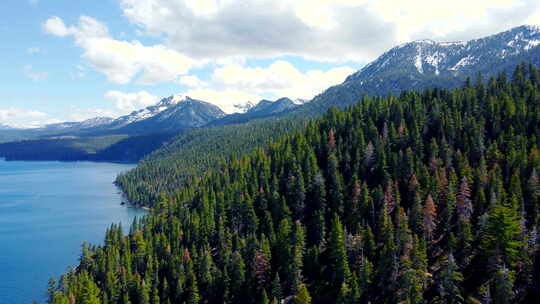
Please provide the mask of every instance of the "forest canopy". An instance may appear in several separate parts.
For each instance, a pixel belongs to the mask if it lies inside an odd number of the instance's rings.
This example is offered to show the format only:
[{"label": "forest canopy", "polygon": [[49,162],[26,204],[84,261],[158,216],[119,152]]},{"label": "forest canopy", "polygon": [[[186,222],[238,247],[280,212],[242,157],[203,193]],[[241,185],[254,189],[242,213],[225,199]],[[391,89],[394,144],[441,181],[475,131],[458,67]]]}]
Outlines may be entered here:
[{"label": "forest canopy", "polygon": [[430,89],[420,93],[404,92],[399,97],[367,98],[345,110],[331,109],[322,117],[254,152],[242,155],[208,171],[159,199],[150,215],[134,222],[127,237],[119,225],[110,226],[102,246],[84,245],[79,264],[58,281],[50,281],[49,303],[123,303],[279,303],[284,300],[291,303],[526,303],[538,296],[540,266],[538,233],[540,194],[540,77],[537,68],[521,63],[510,78],[504,73],[486,80],[467,81],[461,88],[453,90]]}]

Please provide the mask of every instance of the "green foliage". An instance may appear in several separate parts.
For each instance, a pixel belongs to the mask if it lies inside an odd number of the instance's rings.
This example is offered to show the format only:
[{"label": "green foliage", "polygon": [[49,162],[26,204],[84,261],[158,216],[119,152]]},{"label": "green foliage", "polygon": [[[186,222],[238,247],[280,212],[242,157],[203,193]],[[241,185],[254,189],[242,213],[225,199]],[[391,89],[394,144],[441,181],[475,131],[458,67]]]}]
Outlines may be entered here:
[{"label": "green foliage", "polygon": [[279,138],[288,132],[299,128],[305,125],[305,119],[296,118],[290,119],[271,118],[242,124],[211,127],[187,130],[170,140],[167,144],[151,153],[140,162],[137,168],[119,176],[116,181],[127,196],[130,202],[136,205],[153,206],[158,202],[161,194],[173,195],[180,186],[192,183],[194,177],[199,176],[207,170],[229,162],[243,154],[252,151],[257,147],[266,145],[268,141]]},{"label": "green foliage", "polygon": [[[102,246],[84,246],[79,267],[69,272],[49,291],[54,302],[97,303],[258,303],[289,301],[301,303],[460,303],[477,300],[498,303],[525,303],[530,294],[534,269],[538,269],[537,215],[538,178],[535,172],[540,169],[540,85],[536,69],[521,65],[523,76],[508,82],[503,75],[484,84],[470,85],[454,90],[428,90],[422,93],[407,92],[396,98],[368,98],[346,110],[331,109],[322,117],[248,154],[231,158],[217,166],[218,152],[224,155],[249,151],[256,139],[241,141],[244,147],[220,146],[215,156],[197,163],[207,171],[186,181],[182,168],[192,168],[178,158],[203,148],[190,147],[191,152],[165,153],[164,158],[150,157],[140,169],[119,178],[138,203],[155,206],[150,215],[134,222],[127,237],[116,224],[109,229]],[[233,129],[200,130],[193,134],[214,136]],[[197,140],[184,138],[186,147]]]}]

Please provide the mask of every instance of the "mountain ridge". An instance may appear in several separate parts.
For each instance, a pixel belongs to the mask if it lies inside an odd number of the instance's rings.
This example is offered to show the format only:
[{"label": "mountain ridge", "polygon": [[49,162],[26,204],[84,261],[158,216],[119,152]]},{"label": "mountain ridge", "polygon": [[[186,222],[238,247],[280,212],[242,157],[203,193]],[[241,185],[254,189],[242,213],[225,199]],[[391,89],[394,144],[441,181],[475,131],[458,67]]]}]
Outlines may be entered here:
[{"label": "mountain ridge", "polygon": [[298,111],[306,113],[316,113],[330,106],[343,107],[359,101],[364,94],[370,96],[385,96],[391,94],[396,95],[405,90],[413,90],[418,91],[433,87],[446,88],[454,88],[463,84],[467,78],[474,78],[481,74],[486,77],[494,76],[502,71],[511,72],[519,63],[526,62],[536,65],[540,65],[540,27],[529,25],[523,25],[492,35],[466,41],[438,42],[428,39],[412,41],[395,46],[356,72],[348,76],[343,83],[333,86],[313,98],[306,108]]}]

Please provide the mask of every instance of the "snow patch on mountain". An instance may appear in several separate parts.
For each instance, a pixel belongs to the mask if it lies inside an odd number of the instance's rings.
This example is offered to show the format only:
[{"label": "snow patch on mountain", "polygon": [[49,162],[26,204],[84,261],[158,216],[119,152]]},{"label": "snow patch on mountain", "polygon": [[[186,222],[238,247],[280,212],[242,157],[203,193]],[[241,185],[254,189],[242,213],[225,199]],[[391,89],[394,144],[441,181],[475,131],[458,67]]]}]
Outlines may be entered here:
[{"label": "snow patch on mountain", "polygon": [[529,40],[527,45],[523,48],[526,50],[528,50],[537,46],[540,45],[540,40]]},{"label": "snow patch on mountain", "polygon": [[425,62],[426,62],[431,65],[435,68],[435,74],[438,75],[440,74],[439,67],[439,63],[443,61],[446,57],[446,54],[442,53],[440,53],[438,51],[431,55],[429,55],[425,58]]},{"label": "snow patch on mountain", "polygon": [[255,106],[256,106],[256,104],[250,101],[246,101],[248,102],[235,104],[233,106],[237,111],[235,112],[241,113],[245,113]]},{"label": "snow patch on mountain", "polygon": [[449,69],[449,70],[456,71],[462,68],[463,67],[476,63],[476,58],[472,56],[469,55],[465,57],[460,59],[455,65],[450,68]]},{"label": "snow patch on mountain", "polygon": [[422,74],[423,74],[423,66],[422,61],[423,63],[422,54],[422,48],[419,46],[417,46],[417,54],[415,60],[415,66],[418,72]]},{"label": "snow patch on mountain", "polygon": [[298,99],[294,99],[293,102],[296,105],[302,105],[307,103],[311,100],[303,99],[296,98]]}]

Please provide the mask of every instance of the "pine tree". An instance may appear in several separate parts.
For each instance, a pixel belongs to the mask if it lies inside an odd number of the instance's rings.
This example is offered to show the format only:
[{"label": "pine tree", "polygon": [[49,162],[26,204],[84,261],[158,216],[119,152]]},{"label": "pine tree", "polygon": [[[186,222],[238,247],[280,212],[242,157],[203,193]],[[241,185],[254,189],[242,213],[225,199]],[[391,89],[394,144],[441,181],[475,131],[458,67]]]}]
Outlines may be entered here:
[{"label": "pine tree", "polygon": [[276,273],[271,285],[271,292],[272,298],[277,300],[279,302],[283,299],[283,295],[281,283],[280,279],[279,274]]},{"label": "pine tree", "polygon": [[522,247],[522,242],[520,241],[521,233],[521,228],[518,215],[514,205],[511,201],[506,203],[496,202],[488,214],[488,219],[484,230],[481,235],[480,246],[484,253],[491,261],[500,260],[507,265],[513,267],[519,258]]},{"label": "pine tree", "polygon": [[425,202],[423,210],[423,218],[424,230],[426,234],[426,238],[430,243],[433,239],[433,233],[437,226],[436,223],[437,213],[435,204],[433,199],[431,195],[428,195]]},{"label": "pine tree", "polygon": [[192,272],[189,276],[188,298],[187,301],[188,304],[198,304],[200,301],[200,297],[198,287],[197,280],[194,274]]},{"label": "pine tree", "polygon": [[312,299],[305,284],[300,284],[298,291],[294,297],[294,303],[299,304],[311,304]]},{"label": "pine tree", "polygon": [[493,299],[493,304],[508,304],[513,303],[514,294],[513,289],[514,279],[511,273],[506,267],[502,266],[496,273],[494,279],[494,285],[493,292],[494,290]]},{"label": "pine tree", "polygon": [[343,282],[340,289],[339,293],[336,300],[336,304],[352,304],[352,291],[348,284],[345,282]]},{"label": "pine tree", "polygon": [[58,287],[57,288],[57,283],[55,279],[53,278],[49,278],[48,283],[47,294],[48,292],[48,303],[53,303],[53,300]]},{"label": "pine tree", "polygon": [[460,185],[459,190],[457,197],[457,211],[459,216],[464,218],[465,220],[469,220],[472,215],[473,211],[472,201],[470,200],[471,195],[471,191],[466,177],[463,177]]},{"label": "pine tree", "polygon": [[463,280],[462,274],[458,271],[458,267],[452,254],[448,254],[447,261],[445,266],[442,270],[440,281],[438,288],[438,292],[439,294],[436,298],[436,303],[445,303],[452,304],[463,303],[464,300],[460,289],[460,285]]},{"label": "pine tree", "polygon": [[329,273],[329,281],[332,286],[341,286],[342,283],[347,281],[350,276],[350,272],[345,244],[345,234],[340,220],[337,214],[334,214],[332,219],[327,251],[328,251]]}]

